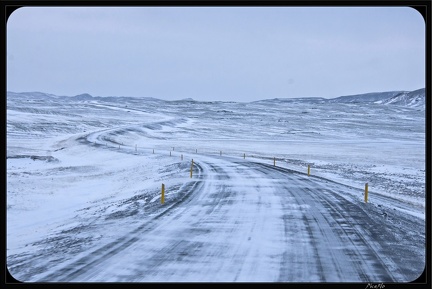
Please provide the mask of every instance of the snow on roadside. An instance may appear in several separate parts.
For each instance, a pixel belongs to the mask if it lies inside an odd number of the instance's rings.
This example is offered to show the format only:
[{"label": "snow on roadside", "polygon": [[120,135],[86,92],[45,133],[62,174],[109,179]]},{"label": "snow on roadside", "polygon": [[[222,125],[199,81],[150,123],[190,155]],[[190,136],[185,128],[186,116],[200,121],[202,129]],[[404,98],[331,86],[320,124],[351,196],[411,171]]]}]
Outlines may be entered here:
[{"label": "snow on roadside", "polygon": [[99,148],[78,144],[52,153],[52,157],[59,161],[51,162],[28,158],[7,158],[7,206],[8,210],[7,221],[8,249],[15,253],[20,252],[19,248],[58,232],[72,229],[78,226],[82,226],[86,215],[88,220],[100,218],[114,219],[120,217],[124,214],[137,214],[141,212],[145,204],[159,199],[161,183],[164,182],[167,189],[166,199],[176,192],[170,189],[179,186],[188,180],[188,174],[189,160],[185,157],[182,163],[179,157],[143,154],[131,154],[116,150]]}]

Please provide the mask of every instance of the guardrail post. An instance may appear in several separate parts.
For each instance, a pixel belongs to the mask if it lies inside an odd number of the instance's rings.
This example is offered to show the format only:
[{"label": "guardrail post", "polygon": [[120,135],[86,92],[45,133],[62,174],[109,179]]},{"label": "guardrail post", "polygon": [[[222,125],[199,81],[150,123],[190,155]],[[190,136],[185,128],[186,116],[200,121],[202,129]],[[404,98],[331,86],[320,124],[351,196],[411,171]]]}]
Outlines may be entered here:
[{"label": "guardrail post", "polygon": [[165,195],[164,197],[165,191],[165,186],[162,182],[161,195],[161,204],[165,204],[164,203]]},{"label": "guardrail post", "polygon": [[366,204],[368,201],[368,183],[366,183],[365,186],[364,200]]}]

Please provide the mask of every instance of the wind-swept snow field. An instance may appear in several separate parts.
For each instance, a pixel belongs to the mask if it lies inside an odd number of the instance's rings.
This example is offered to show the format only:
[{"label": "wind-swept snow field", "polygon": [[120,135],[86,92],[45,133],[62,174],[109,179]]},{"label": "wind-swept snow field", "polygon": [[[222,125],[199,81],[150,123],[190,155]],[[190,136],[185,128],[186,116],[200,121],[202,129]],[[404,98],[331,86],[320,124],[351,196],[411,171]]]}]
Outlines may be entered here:
[{"label": "wind-swept snow field", "polygon": [[[409,282],[418,278],[425,268],[425,108],[424,89],[413,93],[395,92],[338,98],[330,100],[320,98],[276,99],[246,103],[228,102],[200,102],[192,100],[166,101],[151,98],[75,96],[64,97],[40,93],[7,93],[7,267],[14,278],[26,282],[91,282],[95,281],[128,282],[219,281],[310,282]],[[165,203],[161,204],[161,185],[165,184]],[[368,183],[368,203],[364,201],[365,183]]]}]

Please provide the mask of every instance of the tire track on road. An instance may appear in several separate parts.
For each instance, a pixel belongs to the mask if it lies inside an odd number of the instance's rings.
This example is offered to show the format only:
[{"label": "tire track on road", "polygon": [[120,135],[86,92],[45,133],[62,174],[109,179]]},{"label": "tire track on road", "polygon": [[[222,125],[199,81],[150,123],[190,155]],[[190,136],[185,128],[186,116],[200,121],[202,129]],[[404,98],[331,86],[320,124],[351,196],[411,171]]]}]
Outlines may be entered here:
[{"label": "tire track on road", "polygon": [[[309,211],[303,218],[309,231],[312,226],[311,233],[314,239],[326,241],[330,247],[337,241],[340,248],[330,249],[324,247],[320,248],[319,255],[331,255],[332,265],[323,266],[327,272],[323,277],[325,281],[333,281],[349,277],[354,281],[369,282],[406,282],[416,279],[422,271],[421,259],[425,257],[409,249],[415,244],[421,249],[425,242],[415,238],[410,232],[411,228],[421,229],[421,220],[411,221],[411,226],[398,227],[391,223],[385,221],[371,204],[360,203],[354,198],[343,195],[344,190],[353,188],[319,178],[315,178],[290,170],[270,166],[266,164],[255,163],[250,165],[276,178],[286,178],[284,189],[295,197],[296,204],[315,204],[315,209]],[[404,237],[395,238],[394,232],[397,232]],[[284,273],[280,276],[283,280]]]}]

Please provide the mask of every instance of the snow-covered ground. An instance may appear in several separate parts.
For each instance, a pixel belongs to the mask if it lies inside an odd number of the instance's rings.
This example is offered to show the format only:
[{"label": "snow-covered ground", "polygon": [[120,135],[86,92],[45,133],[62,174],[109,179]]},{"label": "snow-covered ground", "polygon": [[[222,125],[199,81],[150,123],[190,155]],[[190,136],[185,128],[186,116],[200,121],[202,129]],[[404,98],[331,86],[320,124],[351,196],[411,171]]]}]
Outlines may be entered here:
[{"label": "snow-covered ground", "polygon": [[[307,282],[322,281],[367,282],[389,281],[404,282],[414,280],[423,272],[425,259],[425,107],[366,102],[323,101],[319,99],[267,100],[249,103],[226,102],[166,101],[148,98],[128,98],[124,97],[94,98],[90,96],[62,97],[37,93],[7,93],[7,263],[10,273],[17,279],[23,281],[296,281]],[[166,187],[165,204],[160,204],[161,183]],[[363,196],[365,183],[369,186],[369,201],[365,205]],[[364,213],[365,219],[357,220],[352,216]],[[379,226],[377,233],[371,229],[372,224]],[[192,179],[190,173],[192,158],[194,162]],[[312,175],[307,177],[308,164]],[[397,247],[397,255],[390,246]]]}]

